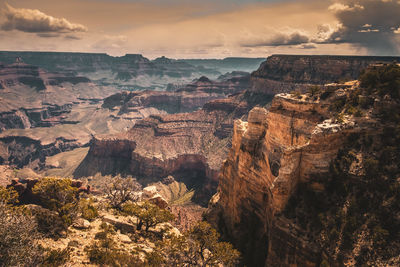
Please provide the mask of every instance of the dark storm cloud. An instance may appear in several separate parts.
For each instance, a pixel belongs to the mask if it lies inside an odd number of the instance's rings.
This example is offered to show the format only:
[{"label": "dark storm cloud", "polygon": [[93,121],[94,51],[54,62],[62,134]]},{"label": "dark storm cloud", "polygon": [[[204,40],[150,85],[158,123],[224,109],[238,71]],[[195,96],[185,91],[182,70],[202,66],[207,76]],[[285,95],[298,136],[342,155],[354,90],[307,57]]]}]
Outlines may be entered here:
[{"label": "dark storm cloud", "polygon": [[299,32],[295,31],[297,32],[287,33],[276,33],[270,36],[260,39],[253,39],[242,41],[241,44],[242,47],[249,47],[272,46],[296,45],[301,44],[308,43],[310,39],[310,37],[303,33]]},{"label": "dark storm cloud", "polygon": [[338,28],[330,34],[330,36],[323,42],[332,43],[348,43],[367,48],[370,53],[377,54],[389,54],[394,55],[400,52],[399,40],[400,14],[400,2],[392,0],[356,0],[352,1],[345,1],[336,3],[330,6],[330,10],[334,11],[335,15],[339,22]]},{"label": "dark storm cloud", "polygon": [[63,18],[56,18],[48,15],[38,10],[34,9],[24,9],[14,8],[6,4],[6,8],[2,11],[5,20],[1,26],[1,29],[5,31],[17,30],[23,32],[33,33],[37,33],[41,37],[54,37],[58,34],[63,33],[80,32],[84,32],[88,30],[85,26],[78,24],[74,24]]}]

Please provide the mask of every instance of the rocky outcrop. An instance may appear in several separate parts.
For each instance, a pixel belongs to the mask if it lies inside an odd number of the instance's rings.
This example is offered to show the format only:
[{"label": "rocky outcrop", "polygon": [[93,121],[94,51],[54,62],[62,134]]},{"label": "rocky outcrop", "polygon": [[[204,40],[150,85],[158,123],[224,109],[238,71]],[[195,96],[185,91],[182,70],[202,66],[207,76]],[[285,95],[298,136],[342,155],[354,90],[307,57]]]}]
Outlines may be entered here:
[{"label": "rocky outcrop", "polygon": [[227,73],[226,75],[220,76],[217,81],[213,81],[204,76],[201,77],[193,82],[181,87],[179,87],[175,90],[178,92],[194,92],[198,93],[200,92],[209,94],[213,93],[225,95],[234,94],[244,90],[249,87],[250,77],[250,73],[240,72],[235,72],[233,73]]},{"label": "rocky outcrop", "polygon": [[[315,174],[320,175],[329,171],[329,164],[334,159],[346,136],[351,132],[360,130],[352,122],[335,124],[330,118],[329,105],[341,94],[334,94],[326,100],[314,100],[308,96],[296,97],[289,94],[280,94],[275,97],[268,112],[262,108],[254,108],[249,114],[247,122],[239,120],[235,121],[232,142],[232,147],[228,157],[223,164],[219,177],[218,193],[212,199],[210,212],[207,217],[226,234],[243,253],[248,266],[315,266],[319,264],[321,259],[321,252],[308,237],[306,233],[280,215],[284,209],[294,191],[299,183],[308,183]],[[315,188],[320,188],[316,182]]]},{"label": "rocky outcrop", "polygon": [[360,73],[371,64],[382,63],[390,63],[395,61],[400,62],[400,57],[376,57],[354,56],[320,56],[298,55],[272,55],[262,64],[259,69],[251,74],[251,83],[250,90],[258,92],[262,92],[268,94],[274,94],[293,91],[294,90],[305,91],[311,85],[321,85],[329,83],[334,83],[346,80],[352,80],[357,79]]}]

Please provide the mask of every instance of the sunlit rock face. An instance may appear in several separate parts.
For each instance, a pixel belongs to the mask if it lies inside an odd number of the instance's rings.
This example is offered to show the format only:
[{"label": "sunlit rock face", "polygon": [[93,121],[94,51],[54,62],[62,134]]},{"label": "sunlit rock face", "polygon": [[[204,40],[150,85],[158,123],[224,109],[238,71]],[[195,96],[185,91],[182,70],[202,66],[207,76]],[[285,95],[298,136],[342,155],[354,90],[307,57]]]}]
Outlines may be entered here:
[{"label": "sunlit rock face", "polygon": [[239,120],[235,121],[231,150],[222,167],[219,177],[219,183],[218,192],[211,203],[210,220],[220,228],[243,252],[249,266],[312,266],[318,263],[320,259],[319,251],[308,240],[303,239],[302,232],[279,216],[284,209],[290,197],[300,182],[308,182],[314,174],[327,173],[331,162],[348,133],[354,130],[352,124],[346,125],[338,125],[325,121],[330,115],[328,110],[329,102],[300,99],[289,94],[278,94],[274,99],[268,111],[262,108],[255,108],[250,111],[247,122]]}]

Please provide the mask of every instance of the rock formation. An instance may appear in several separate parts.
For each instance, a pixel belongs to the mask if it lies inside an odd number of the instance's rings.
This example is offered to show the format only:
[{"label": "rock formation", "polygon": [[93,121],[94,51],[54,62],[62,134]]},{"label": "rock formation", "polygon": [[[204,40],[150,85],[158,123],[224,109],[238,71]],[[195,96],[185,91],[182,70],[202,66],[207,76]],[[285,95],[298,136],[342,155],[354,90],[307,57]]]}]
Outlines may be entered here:
[{"label": "rock formation", "polygon": [[[282,94],[276,95],[268,112],[262,108],[255,108],[249,113],[248,122],[239,120],[235,121],[232,142],[232,147],[228,157],[224,163],[219,176],[218,194],[213,197],[213,204],[210,219],[224,231],[244,253],[250,266],[263,266],[267,258],[266,266],[284,266],[292,264],[299,266],[314,266],[319,263],[321,255],[319,251],[313,248],[312,242],[299,230],[279,216],[285,208],[289,199],[299,183],[306,183],[310,181],[314,174],[320,175],[329,171],[329,165],[335,157],[345,138],[350,132],[359,131],[359,125],[355,126],[353,122],[338,124],[329,119],[331,115],[329,108],[331,102],[340,97],[339,92],[327,100],[315,101],[311,97],[301,99],[289,94]],[[319,188],[319,184],[315,182],[314,187]]]},{"label": "rock formation", "polygon": [[[204,204],[215,190],[217,185],[217,173],[226,154],[229,146],[229,135],[234,116],[225,111],[224,106],[235,105],[226,100],[225,104],[206,110],[201,110],[190,113],[182,113],[160,116],[152,116],[137,122],[128,132],[109,136],[97,136],[92,140],[88,155],[75,172],[75,176],[89,176],[99,172],[103,174],[128,173],[137,177],[148,178],[157,181],[172,174],[184,182],[190,187],[199,187],[196,197]],[[247,110],[243,109],[236,112],[241,115]],[[233,102],[234,98],[229,100]]]},{"label": "rock formation", "polygon": [[384,62],[385,63],[400,62],[400,57],[376,57],[354,56],[331,56],[287,55],[272,55],[263,62],[258,70],[252,73],[251,78],[251,91],[260,92],[273,95],[279,93],[290,92],[294,90],[305,91],[311,85],[319,85],[357,79],[360,73],[371,64]]},{"label": "rock formation", "polygon": [[[398,236],[399,208],[393,203],[399,184],[398,177],[400,170],[397,166],[399,158],[397,133],[399,102],[400,87],[390,82],[394,76],[400,77],[399,67],[394,64],[368,68],[366,74],[357,81],[326,86],[322,92],[310,92],[304,95],[296,93],[276,95],[268,111],[257,107],[250,111],[247,122],[240,120],[235,121],[231,152],[224,162],[219,177],[218,193],[212,197],[207,218],[216,226],[243,252],[245,264],[251,266],[320,266],[324,264],[335,266],[377,263],[381,266],[398,264],[399,243],[388,236]],[[384,75],[393,72],[393,76]]]}]

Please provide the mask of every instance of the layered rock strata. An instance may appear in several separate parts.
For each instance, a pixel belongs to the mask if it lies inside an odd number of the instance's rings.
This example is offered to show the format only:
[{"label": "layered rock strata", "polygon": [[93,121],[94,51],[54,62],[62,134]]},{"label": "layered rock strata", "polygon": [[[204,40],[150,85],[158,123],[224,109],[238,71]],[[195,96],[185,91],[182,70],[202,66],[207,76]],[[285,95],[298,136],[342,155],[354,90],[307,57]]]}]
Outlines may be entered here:
[{"label": "layered rock strata", "polygon": [[357,79],[361,72],[371,64],[384,63],[400,62],[400,57],[382,57],[350,56],[326,56],[294,55],[271,55],[266,61],[262,63],[258,70],[251,74],[251,83],[250,90],[257,92],[262,92],[268,94],[273,94],[288,92],[295,90],[304,91],[311,85],[323,85],[329,83],[335,83],[347,80],[352,80]]},{"label": "layered rock strata", "polygon": [[[321,259],[321,253],[303,231],[280,215],[294,191],[299,183],[310,182],[315,174],[320,175],[329,171],[329,164],[334,159],[346,136],[351,132],[360,130],[351,122],[338,124],[329,119],[331,114],[328,108],[331,102],[341,97],[339,92],[325,100],[315,101],[309,97],[296,97],[289,94],[282,94],[276,95],[268,112],[262,108],[254,108],[249,114],[247,122],[239,120],[235,121],[232,142],[232,147],[228,157],[224,162],[219,177],[219,183],[218,192],[211,201],[211,210],[207,217],[226,234],[243,253],[247,265],[252,266],[313,266],[318,265]],[[316,189],[320,188],[319,183],[312,184]]]},{"label": "layered rock strata", "polygon": [[[151,116],[138,122],[128,132],[110,136],[96,136],[92,141],[88,155],[75,172],[75,176],[89,176],[99,172],[103,174],[128,173],[142,179],[157,181],[164,177],[171,175],[184,182],[190,187],[200,188],[195,197],[203,201],[211,196],[216,189],[217,183],[217,175],[222,161],[227,153],[234,116],[221,109],[215,108],[211,110],[201,110],[190,113],[183,113],[160,116]],[[243,109],[237,113],[242,115],[247,110]],[[229,105],[227,100],[225,105]]]}]

